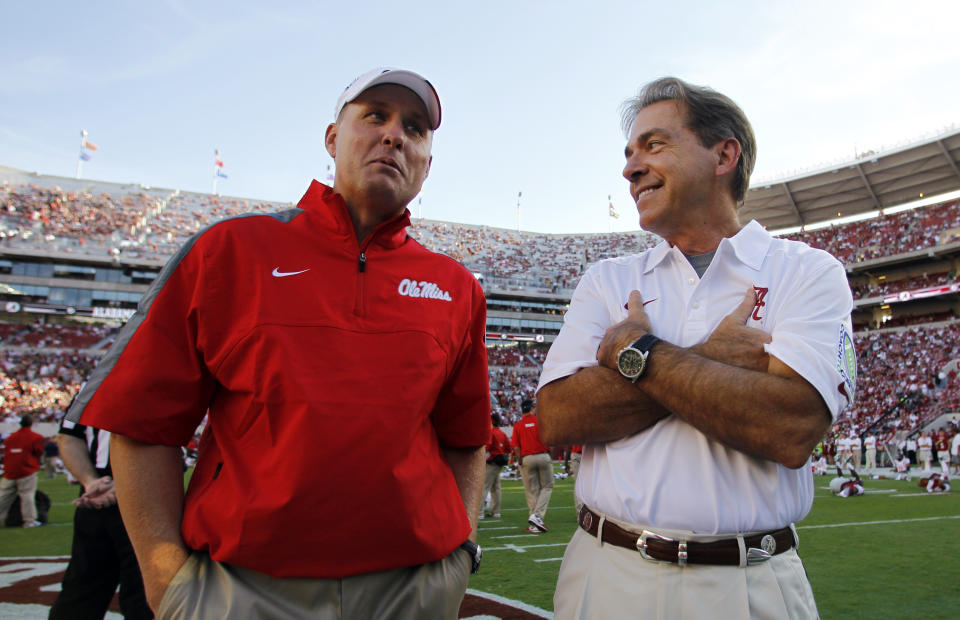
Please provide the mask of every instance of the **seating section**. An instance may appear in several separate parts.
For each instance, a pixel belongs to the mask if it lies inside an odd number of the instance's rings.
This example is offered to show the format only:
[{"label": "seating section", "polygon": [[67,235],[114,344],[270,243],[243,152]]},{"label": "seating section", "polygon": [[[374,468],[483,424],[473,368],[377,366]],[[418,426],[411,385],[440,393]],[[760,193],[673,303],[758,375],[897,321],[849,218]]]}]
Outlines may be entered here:
[{"label": "seating section", "polygon": [[14,422],[23,414],[31,414],[38,422],[58,422],[65,409],[95,366],[96,357],[77,351],[58,351],[47,349],[33,349],[20,351],[4,348],[0,369],[0,408],[4,413],[4,421]]},{"label": "seating section", "polygon": [[946,386],[940,388],[935,381],[936,375],[949,361],[960,358],[960,323],[955,322],[944,325],[922,326],[894,331],[889,329],[861,333],[854,338],[858,357],[857,393],[854,405],[846,411],[841,428],[856,426],[861,430],[874,427],[902,430],[913,430],[945,412],[960,411],[960,379],[948,379]]},{"label": "seating section", "polygon": [[944,203],[857,222],[787,235],[784,237],[805,242],[812,246],[828,251],[844,263],[857,262],[920,250],[940,244],[956,241],[960,232],[960,200]]},{"label": "seating section", "polygon": [[[35,175],[0,167],[0,246],[101,256],[166,259],[191,235],[222,219],[245,213],[267,213],[289,209],[291,204]],[[954,380],[945,387],[934,385],[933,376],[950,359],[960,358],[960,325],[951,311],[940,314],[896,319],[884,324],[884,330],[862,332],[855,337],[860,363],[858,398],[836,428],[885,426],[894,429],[911,429],[943,411],[960,411],[960,381]],[[604,258],[640,252],[658,243],[660,238],[643,232],[598,234],[542,234],[426,220],[413,220],[408,233],[429,248],[460,261],[495,288],[569,294],[586,268]],[[40,321],[32,324],[0,324],[2,409],[9,418],[28,412],[54,421],[115,335],[117,328],[98,325],[59,326]],[[788,236],[828,251],[847,263],[911,252],[960,240],[960,200],[867,220]],[[531,397],[548,347],[531,345],[525,349],[496,346],[488,348],[492,404],[508,424],[519,416],[519,401]],[[853,286],[854,298],[865,299],[955,282],[956,272],[926,273],[890,282],[880,280]]]}]

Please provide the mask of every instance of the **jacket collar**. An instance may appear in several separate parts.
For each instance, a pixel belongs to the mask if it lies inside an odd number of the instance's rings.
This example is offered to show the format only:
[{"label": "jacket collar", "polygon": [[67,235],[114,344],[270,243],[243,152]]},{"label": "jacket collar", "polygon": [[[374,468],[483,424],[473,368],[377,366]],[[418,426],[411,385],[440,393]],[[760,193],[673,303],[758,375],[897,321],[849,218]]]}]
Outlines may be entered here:
[{"label": "jacket collar", "polygon": [[[343,198],[331,188],[317,181],[313,180],[297,206],[311,214],[320,222],[321,228],[339,237],[356,239],[356,235],[350,215]],[[362,245],[376,244],[390,249],[400,247],[407,238],[406,229],[410,224],[410,211],[404,208],[404,212],[392,219],[377,226],[367,239],[362,240]]]},{"label": "jacket collar", "polygon": [[[744,226],[732,237],[722,239],[717,249],[718,254],[732,251],[724,247],[730,247],[739,260],[744,264],[756,270],[760,269],[772,239],[771,235],[755,220],[751,220],[748,224]],[[651,271],[670,255],[675,248],[665,240],[650,250],[645,272]]]}]

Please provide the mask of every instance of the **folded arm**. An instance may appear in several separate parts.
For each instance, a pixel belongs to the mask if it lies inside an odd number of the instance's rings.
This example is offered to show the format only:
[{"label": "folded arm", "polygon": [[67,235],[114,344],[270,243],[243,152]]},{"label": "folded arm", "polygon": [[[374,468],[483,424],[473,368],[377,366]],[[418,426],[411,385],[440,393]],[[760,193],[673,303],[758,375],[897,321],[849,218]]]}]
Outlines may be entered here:
[{"label": "folded arm", "polygon": [[706,435],[733,448],[753,456],[774,460],[794,469],[803,465],[832,420],[828,409],[817,389],[781,361],[766,354],[762,345],[770,340],[769,334],[744,326],[755,301],[750,289],[739,307],[723,320],[705,343],[687,349],[663,342],[654,346],[647,371],[637,383],[628,382],[616,369],[618,352],[652,330],[638,291],[631,292],[628,318],[607,330],[597,352],[598,367],[585,368],[572,375],[544,386],[540,392],[541,432],[546,432],[545,441],[583,442],[616,440],[644,430],[668,414],[677,415]]}]

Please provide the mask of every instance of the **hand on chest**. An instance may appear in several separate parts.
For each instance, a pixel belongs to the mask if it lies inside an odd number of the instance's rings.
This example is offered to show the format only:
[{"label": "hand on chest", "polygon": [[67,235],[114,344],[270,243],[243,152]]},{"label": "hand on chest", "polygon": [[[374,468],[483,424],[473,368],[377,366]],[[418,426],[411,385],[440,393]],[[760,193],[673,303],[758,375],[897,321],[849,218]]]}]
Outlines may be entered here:
[{"label": "hand on chest", "polygon": [[[631,290],[640,290],[642,297],[643,309],[649,318],[655,334],[680,346],[691,346],[705,340],[727,316],[736,315],[736,320],[747,327],[767,330],[767,318],[771,297],[770,286],[745,281],[709,282],[691,275],[680,279],[664,283],[656,281],[638,282],[635,287],[621,291],[623,302],[611,318],[613,323],[621,321],[628,316],[627,301]],[[745,296],[748,286],[752,286],[754,298],[751,306]]]}]

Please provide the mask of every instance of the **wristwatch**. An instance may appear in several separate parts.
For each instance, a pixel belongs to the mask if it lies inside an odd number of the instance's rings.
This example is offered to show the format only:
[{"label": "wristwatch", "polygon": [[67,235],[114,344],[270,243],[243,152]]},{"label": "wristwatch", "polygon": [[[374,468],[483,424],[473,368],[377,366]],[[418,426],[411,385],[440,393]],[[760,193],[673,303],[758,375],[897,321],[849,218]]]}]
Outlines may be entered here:
[{"label": "wristwatch", "polygon": [[652,334],[646,334],[636,341],[619,351],[617,359],[617,368],[621,374],[632,382],[636,382],[645,372],[651,348],[662,340]]},{"label": "wristwatch", "polygon": [[479,569],[482,557],[482,551],[479,545],[472,541],[467,540],[461,544],[459,548],[467,551],[471,558],[472,563],[471,574],[477,573]]}]

